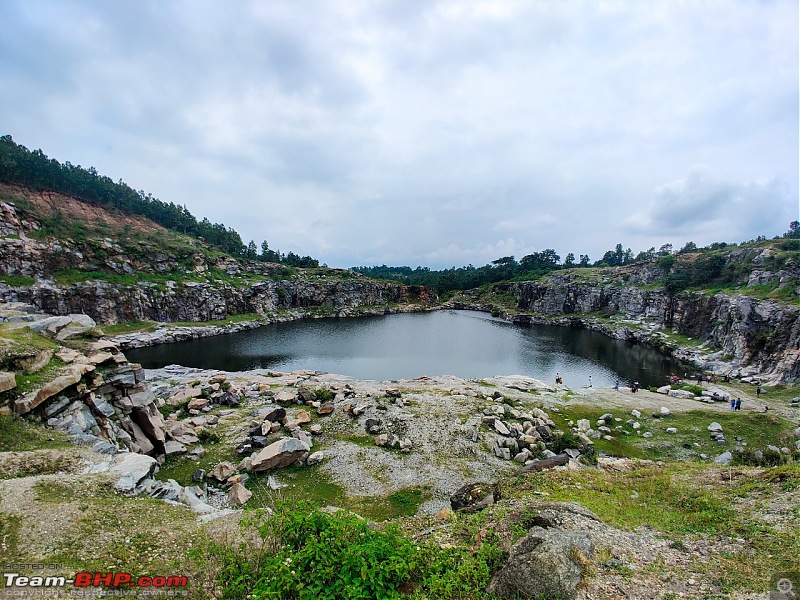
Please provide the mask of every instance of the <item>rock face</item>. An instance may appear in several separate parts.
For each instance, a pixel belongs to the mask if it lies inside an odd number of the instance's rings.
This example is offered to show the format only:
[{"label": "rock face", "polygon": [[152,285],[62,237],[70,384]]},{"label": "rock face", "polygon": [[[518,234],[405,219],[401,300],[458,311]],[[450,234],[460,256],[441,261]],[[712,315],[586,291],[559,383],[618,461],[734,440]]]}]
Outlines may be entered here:
[{"label": "rock face", "polygon": [[[69,435],[76,443],[89,446],[97,452],[107,454],[124,451],[162,456],[165,452],[165,425],[154,399],[143,384],[144,372],[140,365],[128,362],[116,344],[106,341],[95,341],[84,346],[82,351],[62,347],[56,352],[49,350],[30,363],[15,365],[23,371],[38,364],[40,370],[54,356],[65,365],[58,368],[53,377],[38,388],[10,400],[0,410],[7,414],[11,412],[21,415],[33,414],[52,427]],[[25,321],[28,327],[57,340],[63,339],[62,334],[66,331],[82,332],[93,327],[95,323],[85,315],[76,314],[56,318],[33,314]],[[1,373],[0,385],[14,383],[14,373]]]},{"label": "rock face", "polygon": [[339,310],[414,300],[413,293],[404,285],[366,280],[321,282],[293,281],[266,281],[239,289],[232,286],[193,282],[177,283],[165,289],[145,283],[133,286],[115,285],[100,281],[87,282],[61,287],[45,283],[16,287],[0,284],[0,301],[29,303],[50,314],[63,315],[74,313],[85,313],[100,323],[111,324],[130,320],[177,321],[197,322],[224,319],[233,314],[262,313],[279,309],[322,307]]},{"label": "rock face", "polygon": [[[724,355],[732,356],[736,364],[753,366],[756,371],[771,375],[777,380],[794,381],[800,377],[800,308],[768,300],[724,293],[710,295],[699,292],[683,292],[673,297],[662,289],[650,290],[634,287],[630,284],[652,284],[662,275],[655,264],[633,265],[625,273],[625,280],[612,280],[623,275],[621,271],[600,271],[610,279],[606,282],[590,283],[578,281],[571,274],[553,274],[543,281],[506,284],[499,290],[511,293],[516,297],[520,310],[553,315],[565,315],[565,323],[600,330],[614,337],[645,341],[659,345],[659,340],[650,333],[624,328],[618,331],[600,323],[590,323],[579,318],[581,314],[603,311],[620,313],[632,318],[646,318],[661,327],[672,329],[683,335],[704,341]],[[767,250],[754,249],[753,264],[757,264]],[[514,319],[522,322],[536,321],[533,317],[522,315]],[[798,274],[785,274],[786,281],[792,281]],[[734,261],[738,258],[732,253],[727,260]]]}]

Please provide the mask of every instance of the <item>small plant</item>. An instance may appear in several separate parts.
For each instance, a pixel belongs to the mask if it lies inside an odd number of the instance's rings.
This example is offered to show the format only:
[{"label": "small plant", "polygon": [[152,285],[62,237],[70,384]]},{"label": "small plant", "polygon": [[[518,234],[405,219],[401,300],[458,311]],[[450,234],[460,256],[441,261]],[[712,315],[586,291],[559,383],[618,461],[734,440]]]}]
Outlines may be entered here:
[{"label": "small plant", "polygon": [[197,436],[201,443],[212,443],[210,444],[218,443],[221,439],[219,435],[215,432],[203,429],[197,435]]},{"label": "small plant", "polygon": [[335,397],[335,393],[332,391],[327,389],[323,389],[315,389],[314,393],[317,399],[322,402],[332,401]]}]

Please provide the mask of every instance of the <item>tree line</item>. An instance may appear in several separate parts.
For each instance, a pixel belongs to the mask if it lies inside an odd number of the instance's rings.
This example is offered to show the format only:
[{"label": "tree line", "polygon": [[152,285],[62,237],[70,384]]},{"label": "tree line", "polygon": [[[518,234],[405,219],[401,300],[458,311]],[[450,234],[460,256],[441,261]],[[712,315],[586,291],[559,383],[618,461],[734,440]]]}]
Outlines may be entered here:
[{"label": "tree line", "polygon": [[[581,254],[577,261],[573,253],[568,253],[563,261],[554,249],[547,249],[527,255],[518,261],[512,256],[499,258],[482,267],[476,267],[470,264],[464,267],[435,270],[425,267],[412,268],[407,266],[359,266],[352,269],[369,277],[392,280],[411,285],[425,285],[440,293],[445,293],[476,288],[483,285],[503,281],[520,281],[536,279],[551,272],[562,269],[623,266],[644,261],[649,262],[656,261],[663,273],[662,280],[668,292],[673,294],[692,286],[732,283],[738,276],[738,272],[727,264],[724,254],[720,252],[730,245],[725,242],[716,242],[700,248],[694,242],[690,241],[676,251],[671,244],[664,244],[657,251],[655,247],[636,253],[619,243],[612,249],[605,252],[600,260],[592,262],[589,256]],[[793,220],[783,238],[800,239],[800,222]],[[699,253],[692,262],[678,262],[677,255]],[[763,236],[742,243],[751,243],[766,240]]]},{"label": "tree line", "polygon": [[40,149],[32,151],[14,141],[10,135],[5,135],[0,138],[0,182],[24,186],[35,191],[50,191],[73,197],[85,202],[131,214],[145,217],[167,228],[202,240],[236,257],[281,263],[293,266],[319,266],[318,261],[308,256],[301,257],[291,252],[284,254],[270,249],[266,241],[262,242],[260,254],[253,240],[244,245],[239,233],[221,223],[212,223],[206,218],[199,220],[184,206],[164,202],[141,190],[135,190],[121,180],[115,182],[106,176],[100,175],[94,167],[87,168],[50,158]]}]

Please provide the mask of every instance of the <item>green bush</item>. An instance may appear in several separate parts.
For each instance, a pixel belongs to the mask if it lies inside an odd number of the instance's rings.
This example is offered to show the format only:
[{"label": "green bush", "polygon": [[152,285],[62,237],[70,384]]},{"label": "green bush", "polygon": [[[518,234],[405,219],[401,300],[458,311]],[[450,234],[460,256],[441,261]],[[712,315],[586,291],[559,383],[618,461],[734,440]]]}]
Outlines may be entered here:
[{"label": "green bush", "polygon": [[701,396],[704,390],[701,386],[685,383],[676,388],[683,390],[691,392],[697,396]]},{"label": "green bush", "polygon": [[219,581],[222,598],[226,600],[265,599],[307,600],[422,598],[486,598],[485,589],[493,572],[501,567],[506,555],[491,534],[475,549],[474,538],[470,549],[433,546],[418,544],[395,528],[378,529],[355,514],[344,511],[328,514],[315,509],[308,503],[278,502],[272,516],[262,511],[255,512],[241,521],[244,528],[257,528],[261,544],[258,548],[244,544],[237,548],[214,543],[207,551],[221,560]]},{"label": "green bush", "polygon": [[411,541],[390,530],[374,531],[368,523],[356,515],[343,511],[332,515],[321,512],[302,502],[294,510],[280,505],[272,516],[258,525],[260,536],[266,543],[266,556],[251,555],[245,552],[230,554],[221,575],[224,599],[263,598],[321,600],[343,598],[399,598],[398,588],[410,580],[418,566],[419,552]]},{"label": "green bush", "polygon": [[315,389],[314,393],[317,399],[322,402],[333,401],[335,397],[335,393],[331,390],[321,389]]}]

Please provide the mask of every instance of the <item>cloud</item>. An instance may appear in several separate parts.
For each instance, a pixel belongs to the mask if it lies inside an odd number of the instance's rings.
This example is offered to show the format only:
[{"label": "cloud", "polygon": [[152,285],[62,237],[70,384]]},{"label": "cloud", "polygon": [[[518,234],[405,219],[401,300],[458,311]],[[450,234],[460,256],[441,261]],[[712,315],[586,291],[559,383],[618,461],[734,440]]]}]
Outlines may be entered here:
[{"label": "cloud", "polygon": [[793,219],[792,203],[788,194],[788,186],[776,178],[761,181],[741,182],[722,179],[716,176],[710,167],[703,165],[692,166],[684,178],[661,185],[654,190],[652,202],[648,208],[630,218],[626,223],[629,230],[637,230],[641,233],[656,235],[682,235],[687,239],[692,236],[699,236],[699,241],[742,241],[742,237],[755,237],[759,235],[775,235],[787,229],[789,221]]},{"label": "cloud", "polygon": [[[788,214],[798,215],[798,6],[796,1],[703,3],[647,2],[546,2],[457,0],[314,3],[241,1],[229,6],[210,0],[110,3],[99,0],[4,0],[0,5],[5,34],[0,37],[0,132],[62,161],[96,167],[100,172],[239,230],[244,240],[266,238],[273,248],[316,256],[334,267],[376,262],[449,266],[463,260],[482,264],[500,256],[547,248],[599,257],[618,242],[636,249],[657,246],[684,232],[727,240],[779,233]],[[692,164],[714,165],[709,169],[681,175]],[[776,224],[752,206],[767,205]]]},{"label": "cloud", "polygon": [[429,264],[457,266],[464,266],[471,263],[477,266],[482,266],[497,258],[507,256],[514,256],[519,260],[522,256],[532,253],[533,249],[522,244],[513,238],[508,238],[503,240],[498,240],[494,243],[485,244],[468,248],[463,248],[457,244],[453,243],[428,253],[425,257]]}]

